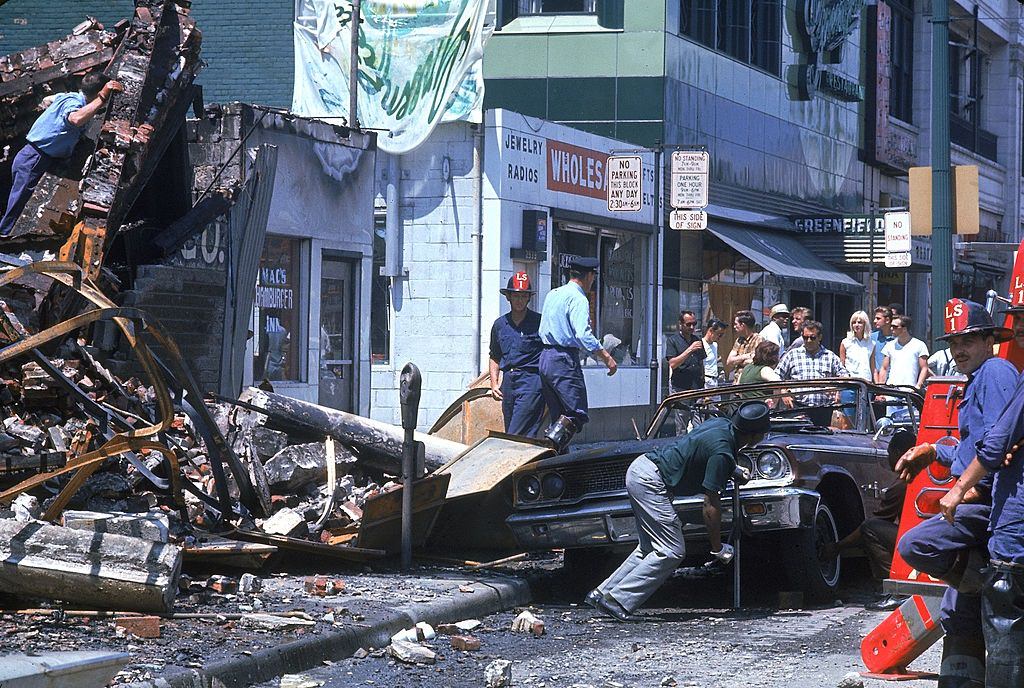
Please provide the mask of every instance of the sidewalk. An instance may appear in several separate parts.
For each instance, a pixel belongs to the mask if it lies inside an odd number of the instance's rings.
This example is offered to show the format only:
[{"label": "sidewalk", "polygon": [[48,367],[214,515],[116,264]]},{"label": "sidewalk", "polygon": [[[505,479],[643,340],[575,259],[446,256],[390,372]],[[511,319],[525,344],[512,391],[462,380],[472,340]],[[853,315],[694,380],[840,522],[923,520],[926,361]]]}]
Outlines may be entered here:
[{"label": "sidewalk", "polygon": [[8,613],[0,616],[0,630],[10,651],[29,651],[102,649],[129,653],[131,661],[110,685],[131,688],[197,688],[246,686],[316,667],[324,661],[345,658],[360,648],[385,647],[393,634],[420,621],[436,624],[480,617],[531,602],[531,592],[527,577],[426,568],[407,573],[328,573],[328,579],[344,581],[342,593],[321,597],[305,592],[305,575],[272,575],[262,580],[263,590],[250,595],[210,593],[179,596],[178,613],[214,611],[220,617],[164,619],[159,638],[146,639],[127,634],[108,619],[61,618],[59,614],[20,616]]}]

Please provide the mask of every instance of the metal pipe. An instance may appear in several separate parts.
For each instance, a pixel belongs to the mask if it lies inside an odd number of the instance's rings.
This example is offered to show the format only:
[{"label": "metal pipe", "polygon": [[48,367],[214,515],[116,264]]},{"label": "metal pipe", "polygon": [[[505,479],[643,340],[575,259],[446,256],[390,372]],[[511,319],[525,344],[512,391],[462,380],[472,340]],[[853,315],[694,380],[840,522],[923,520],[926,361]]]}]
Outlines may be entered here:
[{"label": "metal pipe", "polygon": [[944,305],[952,293],[952,253],[950,175],[949,28],[949,9],[946,1],[932,2],[932,133],[931,137],[932,159],[932,247],[933,265],[931,299],[931,332],[933,339],[943,332]]},{"label": "metal pipe", "polygon": [[349,94],[349,119],[348,124],[351,129],[359,129],[358,110],[358,78],[359,56],[359,28],[361,17],[360,0],[351,0],[350,49]]},{"label": "metal pipe", "polygon": [[483,370],[481,361],[482,349],[482,246],[483,206],[483,124],[477,125],[474,134],[474,183],[473,187],[474,215],[474,224],[472,233],[473,253],[472,304],[472,315],[474,331],[473,356],[474,375],[479,376]]},{"label": "metal pipe", "polygon": [[385,189],[385,252],[384,275],[393,279],[402,276],[402,259],[400,191],[401,161],[398,155],[389,152],[387,156],[387,179]]}]

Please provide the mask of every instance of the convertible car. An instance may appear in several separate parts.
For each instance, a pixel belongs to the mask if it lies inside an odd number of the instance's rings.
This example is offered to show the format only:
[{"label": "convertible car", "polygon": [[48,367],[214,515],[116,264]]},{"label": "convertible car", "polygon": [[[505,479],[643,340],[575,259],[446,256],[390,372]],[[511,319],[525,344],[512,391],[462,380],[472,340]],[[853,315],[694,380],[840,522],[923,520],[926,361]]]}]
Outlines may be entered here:
[{"label": "convertible car", "polygon": [[[841,562],[828,546],[851,532],[877,508],[884,489],[895,480],[889,460],[889,444],[908,446],[916,435],[922,398],[915,390],[877,385],[850,379],[824,379],[816,381],[759,383],[683,392],[665,398],[645,434],[636,440],[577,447],[566,454],[526,464],[513,474],[513,511],[506,521],[519,545],[528,550],[564,548],[567,565],[593,571],[598,563],[619,563],[612,550],[628,551],[637,541],[637,529],[625,489],[625,473],[630,462],[639,454],[673,443],[681,435],[711,417],[728,416],[744,401],[761,398],[772,408],[772,430],[759,445],[742,449],[739,463],[750,471],[751,479],[740,487],[745,562],[766,575],[781,574],[785,589],[802,590],[810,599],[830,599],[839,582]],[[684,525],[688,554],[696,564],[709,559],[700,495],[678,495],[673,501]],[[723,535],[732,527],[732,484],[723,496]]]}]

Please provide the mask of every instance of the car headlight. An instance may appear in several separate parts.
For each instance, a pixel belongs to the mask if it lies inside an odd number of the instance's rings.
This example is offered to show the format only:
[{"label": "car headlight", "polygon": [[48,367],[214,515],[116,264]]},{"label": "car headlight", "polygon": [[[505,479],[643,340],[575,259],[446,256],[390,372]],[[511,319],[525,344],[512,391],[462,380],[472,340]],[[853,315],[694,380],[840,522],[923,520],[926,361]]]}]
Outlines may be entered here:
[{"label": "car headlight", "polygon": [[740,453],[737,457],[737,465],[745,469],[752,475],[754,474],[754,462],[751,457],[744,453]]},{"label": "car headlight", "polygon": [[541,478],[541,494],[546,499],[555,499],[559,497],[563,494],[565,487],[565,482],[561,475],[557,473],[548,473]]},{"label": "car headlight", "polygon": [[535,501],[541,496],[541,484],[539,479],[534,475],[527,475],[520,479],[518,485],[518,493],[521,500],[526,501]]},{"label": "car headlight", "polygon": [[776,480],[785,477],[790,471],[790,466],[788,461],[781,453],[774,451],[764,451],[757,456],[756,463],[757,472],[765,479],[772,480]]}]

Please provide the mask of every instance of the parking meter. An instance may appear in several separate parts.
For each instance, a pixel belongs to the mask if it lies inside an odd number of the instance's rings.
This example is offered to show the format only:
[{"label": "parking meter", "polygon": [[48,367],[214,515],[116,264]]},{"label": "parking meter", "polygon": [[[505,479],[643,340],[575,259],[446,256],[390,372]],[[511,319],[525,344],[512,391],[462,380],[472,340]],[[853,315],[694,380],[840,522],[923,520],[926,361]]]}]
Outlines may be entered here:
[{"label": "parking meter", "polygon": [[412,561],[412,530],[413,482],[421,471],[417,469],[417,443],[414,438],[414,434],[417,422],[421,388],[421,374],[417,367],[411,362],[405,365],[400,376],[400,403],[404,438],[402,454],[402,525],[401,564],[403,569],[411,568]]}]

